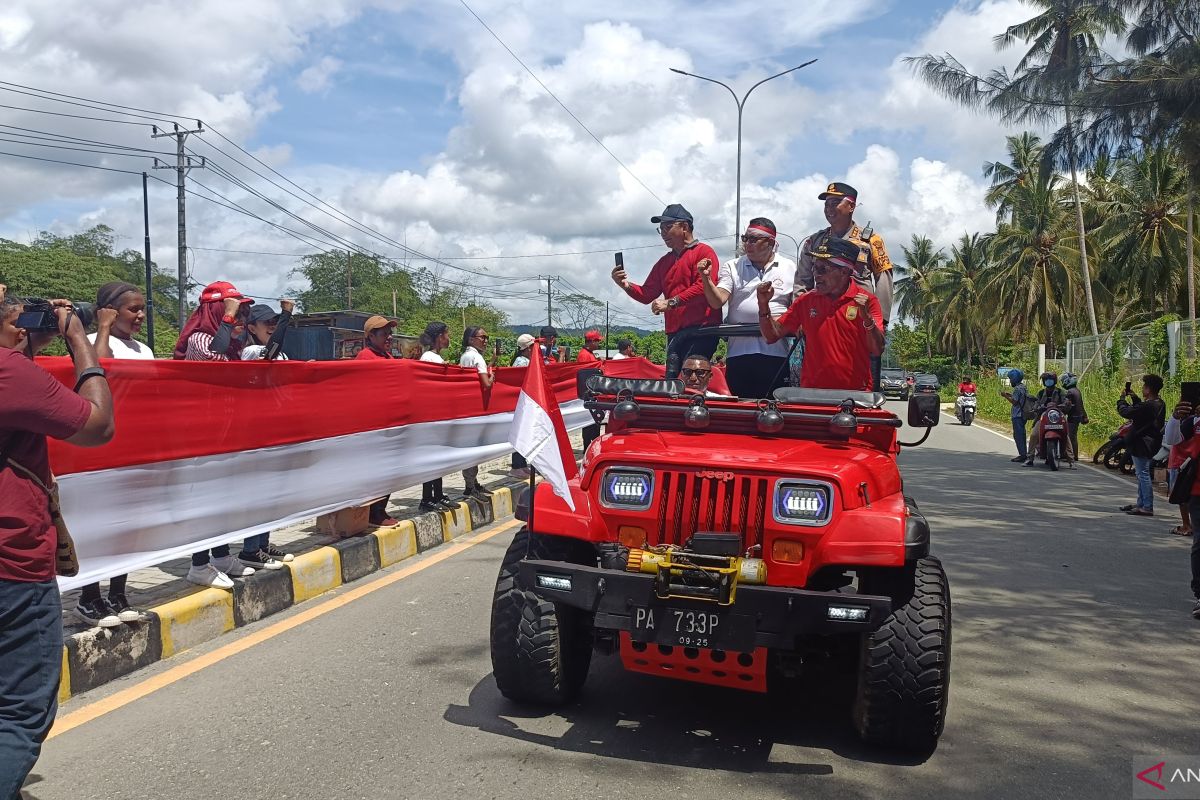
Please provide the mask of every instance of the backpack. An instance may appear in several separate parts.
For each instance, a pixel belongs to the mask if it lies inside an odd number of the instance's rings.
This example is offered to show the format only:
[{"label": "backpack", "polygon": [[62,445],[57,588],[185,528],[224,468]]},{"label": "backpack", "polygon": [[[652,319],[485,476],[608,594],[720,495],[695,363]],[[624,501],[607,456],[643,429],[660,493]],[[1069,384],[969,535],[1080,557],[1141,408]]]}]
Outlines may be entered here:
[{"label": "backpack", "polygon": [[1193,487],[1197,474],[1197,460],[1189,456],[1180,467],[1176,478],[1169,493],[1168,501],[1173,504],[1178,505],[1186,504],[1190,501]]},{"label": "backpack", "polygon": [[1021,406],[1022,417],[1026,420],[1032,420],[1037,418],[1037,397],[1029,393],[1027,388],[1025,388]]}]

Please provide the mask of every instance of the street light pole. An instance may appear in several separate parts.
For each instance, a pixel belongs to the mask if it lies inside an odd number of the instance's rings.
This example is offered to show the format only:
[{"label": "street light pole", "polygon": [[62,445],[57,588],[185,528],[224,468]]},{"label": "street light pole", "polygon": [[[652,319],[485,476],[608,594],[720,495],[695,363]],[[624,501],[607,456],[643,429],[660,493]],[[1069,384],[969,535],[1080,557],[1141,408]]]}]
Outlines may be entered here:
[{"label": "street light pole", "polygon": [[801,252],[801,244],[791,235],[781,232],[777,232],[777,236],[783,236],[791,240],[796,246],[796,263],[799,267]]},{"label": "street light pole", "polygon": [[673,72],[716,84],[726,89],[734,99],[738,109],[737,155],[736,178],[735,235],[740,235],[742,230],[740,222],[741,177],[742,135],[742,124],[744,105],[751,93],[759,86],[769,81],[798,70],[813,63],[818,59],[813,59],[802,64],[763,79],[749,88],[740,100],[732,88],[720,81],[674,68],[668,68]]}]

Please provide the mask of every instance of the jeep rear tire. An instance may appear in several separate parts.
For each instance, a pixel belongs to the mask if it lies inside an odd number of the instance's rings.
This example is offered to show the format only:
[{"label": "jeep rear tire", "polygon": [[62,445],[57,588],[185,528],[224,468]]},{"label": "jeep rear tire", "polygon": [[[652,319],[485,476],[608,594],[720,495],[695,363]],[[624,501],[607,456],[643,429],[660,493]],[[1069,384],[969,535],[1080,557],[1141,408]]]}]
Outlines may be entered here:
[{"label": "jeep rear tire", "polygon": [[948,704],[951,644],[951,606],[948,582],[940,561],[934,557],[925,557],[901,570],[892,578],[868,582],[864,593],[876,594],[888,584],[892,584],[893,611],[881,627],[863,637],[857,689],[853,712],[854,725],[861,739],[869,743],[899,749],[932,752],[942,732]]},{"label": "jeep rear tire", "polygon": [[518,565],[528,555],[530,559],[568,561],[572,563],[595,564],[594,553],[588,545],[573,540],[533,533],[524,528],[515,535],[504,557],[497,580],[491,614],[490,650],[494,676],[501,694],[515,702],[553,706],[568,702],[577,695],[587,677],[593,646],[590,619],[586,613],[572,607],[554,604],[519,586]]}]

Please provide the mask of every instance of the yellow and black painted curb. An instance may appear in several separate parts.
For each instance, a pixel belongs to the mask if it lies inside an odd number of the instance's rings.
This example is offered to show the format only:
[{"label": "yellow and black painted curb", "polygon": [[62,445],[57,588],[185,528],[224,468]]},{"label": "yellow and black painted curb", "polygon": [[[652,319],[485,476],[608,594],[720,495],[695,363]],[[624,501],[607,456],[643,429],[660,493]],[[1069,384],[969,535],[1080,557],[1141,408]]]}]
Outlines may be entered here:
[{"label": "yellow and black painted curb", "polygon": [[426,513],[401,521],[396,528],[377,529],[299,554],[281,570],[261,570],[245,579],[236,579],[233,591],[205,588],[150,609],[148,623],[107,629],[93,628],[72,635],[65,640],[59,695],[60,702],[213,639],[229,631],[271,615],[471,532],[485,525],[513,516],[513,488],[494,488],[489,502],[464,500],[455,511]]}]

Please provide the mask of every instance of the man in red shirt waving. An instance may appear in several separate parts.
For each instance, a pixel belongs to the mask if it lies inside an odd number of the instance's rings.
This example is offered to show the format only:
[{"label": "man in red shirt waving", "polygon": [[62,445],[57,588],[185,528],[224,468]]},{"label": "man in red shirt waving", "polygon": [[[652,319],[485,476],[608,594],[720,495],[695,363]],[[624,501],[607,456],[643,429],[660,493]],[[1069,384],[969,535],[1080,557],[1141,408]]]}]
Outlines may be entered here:
[{"label": "man in red shirt waving", "polygon": [[720,311],[709,306],[697,267],[700,260],[709,259],[715,275],[719,267],[717,256],[710,246],[694,238],[693,216],[681,204],[670,204],[661,215],[651,217],[651,223],[658,224],[661,237],[670,251],[655,263],[643,285],[634,284],[629,280],[623,267],[615,267],[612,272],[613,279],[631,298],[648,305],[655,314],[664,314],[667,339],[667,379],[675,379],[686,355],[699,354],[710,360],[718,345],[718,336],[696,336],[702,327],[721,324]]},{"label": "man in red shirt waving", "polygon": [[775,291],[770,281],[760,284],[757,290],[760,329],[767,342],[774,342],[788,334],[802,333],[807,339],[800,381],[801,387],[872,391],[873,383],[871,357],[880,355],[884,348],[883,321],[879,301],[851,280],[858,256],[858,247],[842,239],[828,239],[814,254],[815,291],[802,293],[778,320],[771,317],[769,302]]}]

